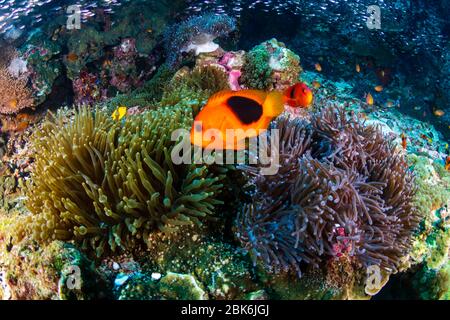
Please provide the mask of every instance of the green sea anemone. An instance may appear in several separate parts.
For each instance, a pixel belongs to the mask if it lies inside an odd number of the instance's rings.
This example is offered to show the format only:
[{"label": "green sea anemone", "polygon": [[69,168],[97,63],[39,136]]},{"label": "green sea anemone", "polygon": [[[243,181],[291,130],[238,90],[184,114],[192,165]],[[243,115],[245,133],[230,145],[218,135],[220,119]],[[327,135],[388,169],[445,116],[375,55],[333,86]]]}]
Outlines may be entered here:
[{"label": "green sea anemone", "polygon": [[138,242],[146,242],[150,233],[157,229],[169,233],[177,230],[184,225],[201,225],[208,217],[213,216],[215,206],[221,203],[217,198],[222,186],[219,181],[223,177],[212,174],[204,165],[173,165],[170,154],[175,144],[171,139],[171,133],[178,128],[189,128],[192,122],[192,112],[189,108],[173,106],[149,111],[137,116],[130,116],[122,123],[113,121],[109,115],[99,111],[93,113],[86,109],[81,109],[70,123],[64,123],[62,118],[46,122],[42,129],[37,131],[33,141],[36,151],[36,161],[32,176],[33,186],[29,189],[27,206],[33,215],[30,228],[34,238],[41,241],[62,240],[74,240],[86,249],[93,249],[98,257],[108,249],[131,248]]}]

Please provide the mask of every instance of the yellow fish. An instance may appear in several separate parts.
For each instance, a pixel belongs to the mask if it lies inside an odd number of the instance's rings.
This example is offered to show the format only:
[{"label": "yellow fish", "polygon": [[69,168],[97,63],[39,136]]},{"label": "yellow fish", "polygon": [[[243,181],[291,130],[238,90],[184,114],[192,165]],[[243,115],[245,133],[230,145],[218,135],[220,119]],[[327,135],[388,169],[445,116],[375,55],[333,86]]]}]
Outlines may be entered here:
[{"label": "yellow fish", "polygon": [[118,121],[120,121],[125,115],[126,117],[127,111],[127,107],[123,106],[119,106],[112,114],[112,116],[113,120]]},{"label": "yellow fish", "polygon": [[374,87],[375,91],[379,92],[383,91],[383,86],[379,85]]},{"label": "yellow fish", "polygon": [[358,74],[361,70],[361,68],[359,64],[356,64],[356,72],[358,72]]}]

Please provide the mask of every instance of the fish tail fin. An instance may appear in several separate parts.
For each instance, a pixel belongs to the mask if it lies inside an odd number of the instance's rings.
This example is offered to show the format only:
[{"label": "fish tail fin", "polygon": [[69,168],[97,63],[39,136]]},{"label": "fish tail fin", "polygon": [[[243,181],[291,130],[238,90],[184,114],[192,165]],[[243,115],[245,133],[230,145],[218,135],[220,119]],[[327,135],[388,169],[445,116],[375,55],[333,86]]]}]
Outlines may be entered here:
[{"label": "fish tail fin", "polygon": [[272,117],[276,117],[281,114],[284,110],[284,104],[285,100],[281,92],[275,91],[269,93],[266,98],[263,105],[264,111],[266,116]]}]

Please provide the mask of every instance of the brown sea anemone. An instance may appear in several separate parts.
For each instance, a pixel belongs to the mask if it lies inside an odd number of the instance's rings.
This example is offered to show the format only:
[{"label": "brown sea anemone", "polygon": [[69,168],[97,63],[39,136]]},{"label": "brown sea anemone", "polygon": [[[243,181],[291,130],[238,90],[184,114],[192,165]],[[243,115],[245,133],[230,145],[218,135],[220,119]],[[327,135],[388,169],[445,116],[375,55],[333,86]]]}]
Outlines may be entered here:
[{"label": "brown sea anemone", "polygon": [[419,216],[412,203],[414,192],[413,175],[409,170],[403,155],[397,152],[393,144],[385,138],[378,127],[366,126],[353,115],[347,116],[344,109],[334,107],[315,114],[311,123],[296,119],[281,117],[276,120],[273,127],[280,131],[280,171],[274,176],[263,176],[252,168],[246,168],[256,189],[252,204],[244,206],[235,223],[236,237],[250,253],[255,261],[259,260],[270,270],[293,270],[300,274],[300,266],[304,264],[317,267],[334,258],[348,257],[361,266],[377,265],[390,272],[397,271],[403,257],[407,255],[411,247],[411,238],[418,224]]}]

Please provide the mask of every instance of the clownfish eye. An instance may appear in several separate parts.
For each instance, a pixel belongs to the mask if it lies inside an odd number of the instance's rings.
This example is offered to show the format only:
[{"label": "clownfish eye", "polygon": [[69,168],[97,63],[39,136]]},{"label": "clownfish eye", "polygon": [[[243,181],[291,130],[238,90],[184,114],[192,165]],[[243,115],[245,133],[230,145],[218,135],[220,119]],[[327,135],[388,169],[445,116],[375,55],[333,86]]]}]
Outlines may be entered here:
[{"label": "clownfish eye", "polygon": [[200,132],[202,131],[202,124],[201,123],[197,123],[195,126],[195,131]]},{"label": "clownfish eye", "polygon": [[307,92],[307,90],[305,89],[303,89],[303,93],[306,94]]}]

